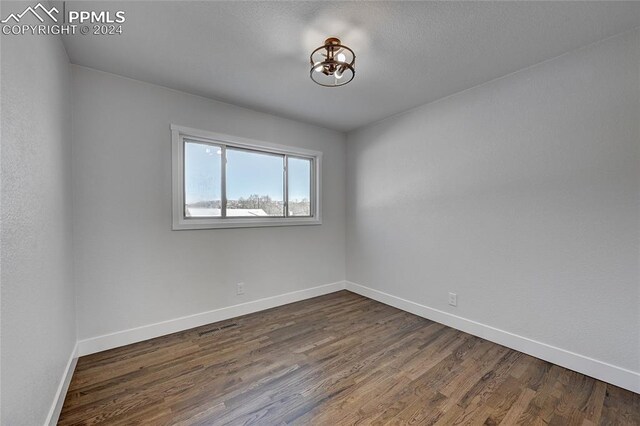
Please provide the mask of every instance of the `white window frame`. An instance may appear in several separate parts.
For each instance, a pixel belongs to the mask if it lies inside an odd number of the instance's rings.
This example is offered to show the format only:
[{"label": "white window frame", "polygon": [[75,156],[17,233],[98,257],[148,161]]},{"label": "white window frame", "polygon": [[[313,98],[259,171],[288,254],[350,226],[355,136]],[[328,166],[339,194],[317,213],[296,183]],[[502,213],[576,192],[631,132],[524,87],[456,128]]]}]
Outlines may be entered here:
[{"label": "white window frame", "polygon": [[[322,225],[321,205],[322,195],[322,152],[282,145],[197,129],[171,124],[172,138],[172,192],[173,230],[213,229],[218,228],[236,228],[301,225]],[[227,217],[203,218],[185,217],[184,208],[184,153],[185,139],[192,140],[199,140],[224,147],[246,149],[254,151],[283,155],[288,155],[298,158],[308,158],[312,160],[311,201],[311,216],[299,217]],[[225,164],[222,168],[222,204],[226,204],[226,200],[224,176]],[[288,194],[285,190],[285,215],[288,211],[287,198]],[[284,181],[287,186],[288,180],[285,167]]]}]

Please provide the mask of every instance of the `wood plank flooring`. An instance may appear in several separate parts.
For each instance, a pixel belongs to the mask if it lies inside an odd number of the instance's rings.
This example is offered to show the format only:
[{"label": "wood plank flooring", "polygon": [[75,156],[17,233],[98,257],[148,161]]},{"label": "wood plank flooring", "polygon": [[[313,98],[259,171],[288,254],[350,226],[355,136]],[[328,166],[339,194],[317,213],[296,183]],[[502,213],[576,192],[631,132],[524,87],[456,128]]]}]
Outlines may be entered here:
[{"label": "wood plank flooring", "polygon": [[98,424],[192,425],[289,424],[350,425],[354,424],[487,425],[543,424],[556,425],[640,425],[640,395],[625,390],[399,310],[346,291],[341,291],[312,299],[79,358],[59,421],[61,425]]}]

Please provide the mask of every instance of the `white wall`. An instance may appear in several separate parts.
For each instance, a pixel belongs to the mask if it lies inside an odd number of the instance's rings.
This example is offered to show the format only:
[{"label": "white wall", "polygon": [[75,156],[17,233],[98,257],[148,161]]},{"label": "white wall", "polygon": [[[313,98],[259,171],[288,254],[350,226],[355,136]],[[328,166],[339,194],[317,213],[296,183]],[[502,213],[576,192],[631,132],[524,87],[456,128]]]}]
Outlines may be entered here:
[{"label": "white wall", "polygon": [[[76,343],[75,302],[72,278],[71,195],[71,171],[70,72],[67,56],[59,37],[31,36],[2,36],[1,93],[2,119],[1,172],[2,184],[1,207],[1,383],[1,425],[42,425],[46,420]],[[2,9],[3,15],[24,10],[24,3],[5,4]]]},{"label": "white wall", "polygon": [[[639,254],[640,138],[640,34],[637,30],[598,43],[397,116],[367,126],[349,134],[347,170],[347,277],[349,281],[629,370],[640,372],[640,291]],[[458,293],[458,308],[447,306],[448,292]]]},{"label": "white wall", "polygon": [[[340,133],[81,67],[73,66],[73,175],[75,278],[77,283],[79,340],[94,337],[262,298],[345,280],[345,136]],[[171,127],[172,123],[195,128],[323,151],[323,224],[318,226],[178,231],[171,231]],[[245,282],[245,296],[237,296],[235,284]]]}]

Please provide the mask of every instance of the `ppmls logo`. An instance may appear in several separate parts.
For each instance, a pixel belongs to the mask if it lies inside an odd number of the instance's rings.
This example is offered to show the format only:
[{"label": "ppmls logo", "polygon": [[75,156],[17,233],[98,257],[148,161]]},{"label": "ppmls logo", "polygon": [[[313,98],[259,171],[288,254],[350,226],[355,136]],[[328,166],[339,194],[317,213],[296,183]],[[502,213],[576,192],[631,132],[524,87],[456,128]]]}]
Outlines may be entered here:
[{"label": "ppmls logo", "polygon": [[118,35],[123,33],[122,24],[125,20],[125,12],[121,10],[116,11],[98,10],[66,10],[66,2],[63,2],[62,13],[54,6],[49,9],[40,3],[34,6],[27,6],[21,13],[10,13],[6,18],[1,20],[3,35],[55,35],[59,34],[104,35]]},{"label": "ppmls logo", "polygon": [[[34,7],[28,6],[23,12],[18,14],[12,13],[5,19],[0,22],[4,24],[8,23],[13,20],[15,23],[19,23],[20,21],[25,15],[30,14],[36,17],[40,22],[44,23],[45,21],[41,15],[47,16],[53,20],[54,22],[58,22],[56,16],[59,12],[57,8],[53,7],[49,10],[40,3],[39,3]],[[37,12],[40,11],[40,14]]]}]

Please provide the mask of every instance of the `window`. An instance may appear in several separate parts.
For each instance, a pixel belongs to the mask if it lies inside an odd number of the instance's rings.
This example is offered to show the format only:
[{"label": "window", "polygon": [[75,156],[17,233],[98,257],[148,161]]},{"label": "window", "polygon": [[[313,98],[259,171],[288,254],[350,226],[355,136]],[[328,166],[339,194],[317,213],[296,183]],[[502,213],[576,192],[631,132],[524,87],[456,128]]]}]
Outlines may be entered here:
[{"label": "window", "polygon": [[322,153],[314,151],[250,140],[172,125],[173,187],[173,229],[195,229],[303,225],[321,224],[320,193],[320,177]]}]

